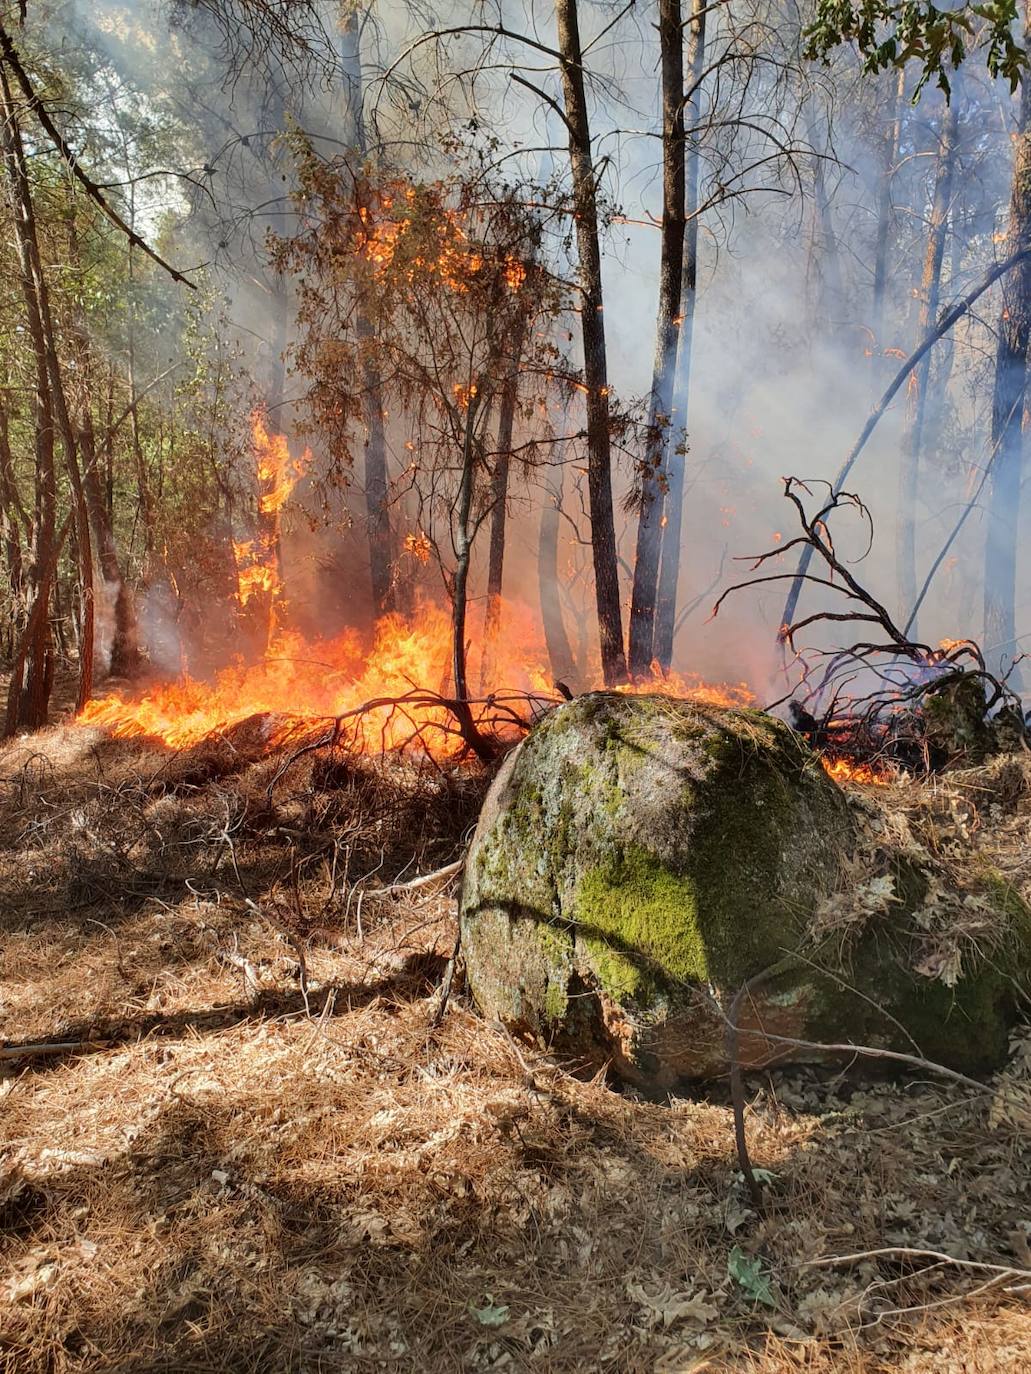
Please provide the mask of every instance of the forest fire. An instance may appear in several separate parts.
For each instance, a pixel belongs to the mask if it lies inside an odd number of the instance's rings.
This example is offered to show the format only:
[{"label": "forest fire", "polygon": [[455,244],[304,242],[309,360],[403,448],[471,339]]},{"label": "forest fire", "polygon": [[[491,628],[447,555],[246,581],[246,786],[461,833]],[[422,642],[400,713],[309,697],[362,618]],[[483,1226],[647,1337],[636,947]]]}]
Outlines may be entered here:
[{"label": "forest fire", "polygon": [[[277,630],[264,660],[253,664],[238,663],[221,669],[210,683],[186,679],[156,685],[135,698],[112,694],[89,703],[78,719],[80,725],[102,728],[114,736],[150,738],[173,748],[189,747],[258,715],[273,718],[266,735],[269,748],[325,730],[335,720],[343,720],[340,741],[361,752],[379,753],[413,746],[441,762],[462,752],[463,745],[444,701],[450,689],[451,621],[447,609],[426,602],[410,615],[392,614],[378,620],[370,639],[351,629],[326,640],[309,640],[290,630]],[[557,701],[543,646],[537,643],[531,613],[517,602],[505,605],[506,632],[493,654],[496,687],[473,704],[474,719],[493,733],[513,737],[534,711]],[[694,676],[675,675],[623,688],[631,692],[662,691],[710,705],[747,707],[755,700],[746,684],[709,684]],[[479,655],[474,650],[469,663],[470,680],[479,680]]]},{"label": "forest fire", "polygon": [[[133,698],[116,693],[90,702],[77,719],[83,725],[100,727],[117,737],[145,737],[175,748],[189,747],[255,717],[265,717],[264,737],[269,747],[326,731],[337,720],[340,742],[361,752],[378,753],[413,746],[441,761],[465,749],[446,699],[451,689],[452,623],[449,609],[425,600],[408,613],[381,616],[368,636],[351,629],[325,638],[308,638],[287,626],[285,593],[280,567],[281,517],[287,502],[311,461],[307,449],[298,460],[291,456],[286,436],[270,432],[267,414],[259,409],[251,416],[251,443],[255,466],[257,521],[255,537],[233,541],[239,608],[262,618],[264,652],[251,663],[242,658],[218,671],[211,682],[189,678],[157,684]],[[503,606],[504,633],[488,653],[491,681],[471,708],[477,728],[502,739],[517,736],[539,710],[558,698],[533,613],[515,601]],[[659,690],[711,705],[748,706],[755,700],[747,684],[707,684],[697,676],[661,675],[656,664],[652,679],[626,686],[631,693]],[[469,682],[483,681],[483,646],[471,644],[467,669]],[[430,554],[424,536],[407,535],[404,546],[424,563]],[[587,668],[584,676],[600,687],[600,674]]]}]

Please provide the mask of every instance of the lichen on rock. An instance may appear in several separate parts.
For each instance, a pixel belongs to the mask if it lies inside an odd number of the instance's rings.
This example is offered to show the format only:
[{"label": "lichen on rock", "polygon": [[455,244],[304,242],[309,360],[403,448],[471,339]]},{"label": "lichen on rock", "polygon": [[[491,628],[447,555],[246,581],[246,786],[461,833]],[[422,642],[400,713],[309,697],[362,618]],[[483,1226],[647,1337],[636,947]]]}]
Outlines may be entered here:
[{"label": "lichen on rock", "polygon": [[472,991],[485,1013],[591,1060],[609,1056],[629,1077],[662,1081],[707,1070],[722,1061],[722,1027],[709,990],[734,991],[746,979],[774,963],[801,940],[816,900],[834,884],[850,825],[847,807],[813,755],[785,725],[762,713],[710,707],[657,695],[593,693],[554,711],[508,759],[487,800],[468,860],[462,902],[463,944]]},{"label": "lichen on rock", "polygon": [[[739,1009],[738,1055],[745,1064],[767,1063],[790,1053],[777,1038],[860,1043],[920,1052],[966,1070],[991,1067],[1004,1057],[1017,973],[1031,969],[1031,926],[1024,907],[1004,913],[1012,955],[1008,968],[984,960],[954,985],[927,975],[928,902],[933,873],[911,860],[912,838],[895,853],[878,838],[875,851],[859,840],[864,821],[797,734],[769,715],[661,696],[600,692],[578,698],[551,713],[507,759],[486,800],[468,858],[461,902],[462,940],[471,992],[484,1013],[586,1065],[607,1063],[627,1079],[657,1087],[726,1070],[726,1012],[739,989],[751,985]],[[849,928],[823,918],[844,910]]]}]

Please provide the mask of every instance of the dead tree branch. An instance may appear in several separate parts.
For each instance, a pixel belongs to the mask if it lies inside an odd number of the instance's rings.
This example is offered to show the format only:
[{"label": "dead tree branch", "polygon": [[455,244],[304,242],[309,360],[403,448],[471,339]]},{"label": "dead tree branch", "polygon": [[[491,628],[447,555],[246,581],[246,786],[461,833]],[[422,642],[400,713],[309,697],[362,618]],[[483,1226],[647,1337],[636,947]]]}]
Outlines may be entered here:
[{"label": "dead tree branch", "polygon": [[[838,494],[878,424],[904,383],[933,347],[973,306],[980,297],[1003,276],[1031,256],[1031,248],[1022,248],[991,268],[971,291],[947,311],[904,362],[870,414],[858,438],[839,469],[831,486],[832,494]],[[781,620],[781,626],[792,623],[814,549],[806,546],[802,553],[789,590]]]}]

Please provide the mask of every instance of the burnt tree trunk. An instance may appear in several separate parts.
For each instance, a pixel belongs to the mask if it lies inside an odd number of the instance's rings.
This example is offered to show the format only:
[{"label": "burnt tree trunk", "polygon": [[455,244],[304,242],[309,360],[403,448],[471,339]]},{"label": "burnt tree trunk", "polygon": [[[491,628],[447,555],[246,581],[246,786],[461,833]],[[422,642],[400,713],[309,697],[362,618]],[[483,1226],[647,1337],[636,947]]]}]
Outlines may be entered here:
[{"label": "burnt tree trunk", "polygon": [[493,681],[496,669],[496,651],[500,632],[509,482],[512,444],[517,395],[517,377],[514,370],[506,377],[500,398],[496,455],[490,486],[490,534],[484,634],[480,681],[481,691],[485,692],[499,685]]},{"label": "burnt tree trunk", "polygon": [[[668,672],[672,662],[680,565],[688,414],[698,268],[699,148],[697,134],[687,146],[685,164],[685,231],[680,306],[681,319],[668,442],[667,472],[655,630],[653,651],[662,671]],[[688,22],[685,107],[685,120],[693,126],[698,122],[700,86],[704,76],[707,0],[692,0],[691,18]]]},{"label": "burnt tree trunk", "polygon": [[612,490],[610,414],[596,187],[576,0],[556,0],[555,9],[572,181],[576,236],[581,282],[581,317],[586,395],[588,481],[596,603],[603,677],[606,685],[617,685],[627,679],[617,561]]},{"label": "burnt tree trunk", "polygon": [[[910,378],[907,421],[901,449],[896,524],[896,569],[899,607],[909,610],[917,598],[915,530],[920,464],[927,414],[931,359],[929,353]],[[916,337],[918,342],[935,323],[939,310],[942,265],[949,223],[958,129],[959,102],[957,86],[943,116],[924,263],[920,287],[920,304]],[[909,632],[917,638],[915,622]]]},{"label": "burnt tree trunk", "polygon": [[685,156],[683,36],[680,0],[660,0],[658,29],[660,42],[663,133],[663,203],[656,344],[646,437],[646,451],[641,474],[640,505],[629,633],[629,670],[633,677],[646,676],[652,664],[663,514],[667,476],[667,456],[672,435],[673,386],[681,321],[681,302],[685,233]]},{"label": "burnt tree trunk", "polygon": [[573,694],[580,689],[579,675],[563,617],[559,584],[558,553],[564,478],[564,469],[560,463],[556,468],[556,489],[546,495],[541,508],[538,548],[538,582],[540,606],[547,653],[554,682],[564,684]]},{"label": "burnt tree trunk", "polygon": [[467,745],[485,762],[494,757],[495,751],[488,740],[482,735],[474,719],[469,701],[467,669],[466,629],[468,600],[468,583],[472,546],[472,508],[477,460],[476,416],[478,409],[478,389],[472,385],[464,425],[462,464],[455,520],[451,528],[456,561],[450,587],[452,606],[452,673],[454,692],[452,707],[461,734]]},{"label": "burnt tree trunk", "polygon": [[[1004,670],[1016,652],[1015,595],[1023,446],[1022,428],[1031,319],[1031,260],[1024,260],[1004,279],[996,356],[992,414],[992,450],[988,483],[988,511],[984,574],[984,650],[990,666]],[[1031,74],[1024,72],[1021,77],[1020,122],[1015,142],[1007,247],[1009,253],[1031,246]],[[1031,7],[1024,0],[1024,44],[1031,42]]]},{"label": "burnt tree trunk", "polygon": [[[372,595],[376,615],[382,615],[396,609],[393,573],[393,544],[389,504],[389,488],[382,377],[371,357],[370,345],[375,331],[360,301],[356,317],[356,331],[362,355],[361,367],[362,403],[364,430],[364,486]],[[368,142],[364,116],[361,32],[364,15],[362,9],[344,6],[341,22],[341,53],[344,85],[354,150],[362,162],[368,157]],[[361,196],[362,176],[359,170],[356,185]]]}]

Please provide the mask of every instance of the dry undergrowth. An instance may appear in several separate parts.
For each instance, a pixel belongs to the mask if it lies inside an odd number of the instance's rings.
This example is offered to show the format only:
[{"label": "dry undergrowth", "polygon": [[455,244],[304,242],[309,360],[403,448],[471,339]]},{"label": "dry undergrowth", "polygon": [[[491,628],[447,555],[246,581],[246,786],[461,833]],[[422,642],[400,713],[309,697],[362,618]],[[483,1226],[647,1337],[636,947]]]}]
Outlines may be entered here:
[{"label": "dry undergrowth", "polygon": [[[980,1097],[939,1083],[862,1080],[802,1071],[751,1081],[748,1123],[754,1163],[772,1174],[766,1218],[751,1211],[735,1168],[730,1110],[720,1095],[655,1105],[578,1078],[486,1025],[458,998],[435,1030],[436,986],[454,938],[452,893],[443,884],[391,895],[376,889],[451,861],[475,812],[482,779],[306,757],[275,783],[283,759],[254,760],[261,741],[236,740],[174,757],[67,728],[0,753],[0,1033],[7,1044],[86,1039],[78,1053],[0,1062],[0,1366],[14,1374],[56,1371],[611,1370],[987,1374],[1031,1368],[1031,1320],[1024,1283],[973,1264],[1031,1268],[1028,1142],[1021,1122],[995,1110],[991,1084]],[[1030,812],[1020,799],[1001,818],[1013,881]],[[887,1246],[939,1251],[964,1264],[895,1253],[849,1263],[820,1261]],[[1025,1041],[1010,1076],[1031,1074]],[[899,792],[897,811],[916,804],[917,789]]]}]

